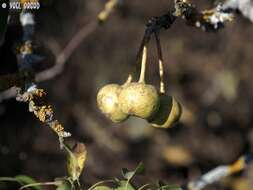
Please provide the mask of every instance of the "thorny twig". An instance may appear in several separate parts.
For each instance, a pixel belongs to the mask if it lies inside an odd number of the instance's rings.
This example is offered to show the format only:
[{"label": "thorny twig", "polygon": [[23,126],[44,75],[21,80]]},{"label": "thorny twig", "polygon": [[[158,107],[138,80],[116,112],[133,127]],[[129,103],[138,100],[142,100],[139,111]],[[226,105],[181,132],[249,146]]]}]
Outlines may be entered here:
[{"label": "thorny twig", "polygon": [[[17,96],[15,100],[25,102],[29,104],[29,111],[34,113],[35,116],[42,122],[46,124],[58,135],[61,147],[62,147],[63,138],[71,136],[71,134],[65,131],[63,126],[59,122],[59,121],[55,119],[53,111],[51,105],[46,104],[44,98],[46,94],[43,89],[39,89],[33,80],[31,80],[26,82],[24,86],[20,88]],[[19,70],[23,72],[33,72],[32,64],[36,61],[33,52],[33,48],[32,43],[34,32],[35,23],[33,14],[28,12],[23,11],[20,15],[20,19],[23,30],[23,43],[17,54]]]}]

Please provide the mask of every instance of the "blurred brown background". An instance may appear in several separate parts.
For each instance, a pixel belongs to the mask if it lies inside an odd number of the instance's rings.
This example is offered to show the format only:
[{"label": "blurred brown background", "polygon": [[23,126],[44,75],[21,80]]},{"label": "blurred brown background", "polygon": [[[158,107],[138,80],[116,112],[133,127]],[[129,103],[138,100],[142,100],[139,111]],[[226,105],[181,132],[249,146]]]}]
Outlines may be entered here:
[{"label": "blurred brown background", "polygon": [[[154,182],[159,179],[172,184],[181,184],[193,179],[219,165],[231,163],[244,153],[252,153],[253,147],[253,88],[252,84],[253,76],[253,41],[252,37],[253,25],[248,20],[237,15],[234,21],[226,24],[225,28],[217,33],[206,33],[198,29],[187,26],[183,20],[178,19],[171,29],[161,32],[161,39],[166,67],[166,85],[168,94],[175,96],[182,104],[184,108],[184,113],[180,122],[171,129],[164,130],[151,128],[144,120],[132,118],[121,124],[113,124],[100,113],[96,105],[96,92],[104,85],[108,83],[123,83],[132,67],[135,66],[135,58],[145,29],[145,25],[149,18],[164,14],[172,5],[172,1],[164,0],[128,1],[122,0],[122,4],[112,14],[104,25],[98,28],[85,39],[68,60],[62,74],[51,80],[39,84],[48,92],[48,101],[53,104],[58,118],[73,135],[74,139],[85,142],[88,149],[88,159],[86,168],[81,178],[83,183],[86,187],[100,180],[115,177],[120,177],[120,168],[125,167],[132,169],[141,161],[146,165],[146,175],[136,181],[140,183]],[[66,175],[65,166],[65,154],[59,149],[57,139],[53,133],[46,127],[41,125],[28,110],[28,106],[12,99],[4,101],[0,105],[0,176],[14,176],[18,174],[24,174],[32,176],[39,181],[50,181],[55,178]],[[103,8],[106,1],[100,0],[64,0],[47,1],[36,14],[37,26],[36,37],[37,41],[43,48],[47,58],[43,67],[49,67],[53,65],[54,58],[51,52],[64,48],[82,26],[96,20],[96,16]],[[248,180],[252,180],[253,170],[249,170],[206,188],[220,190],[248,190],[245,184]],[[3,53],[10,51],[14,40],[19,34],[20,28],[12,26],[9,33],[9,43],[1,54],[1,68],[11,72],[16,69],[14,55]],[[158,86],[159,82],[157,58],[154,40],[149,47],[147,82]],[[213,7],[214,2],[209,0],[201,1],[193,2],[201,9]]]}]

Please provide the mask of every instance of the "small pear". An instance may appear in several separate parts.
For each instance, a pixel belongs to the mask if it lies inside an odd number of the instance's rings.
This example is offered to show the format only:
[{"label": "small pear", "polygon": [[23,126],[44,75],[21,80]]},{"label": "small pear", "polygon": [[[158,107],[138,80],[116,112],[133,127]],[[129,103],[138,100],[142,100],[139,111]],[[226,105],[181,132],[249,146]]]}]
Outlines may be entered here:
[{"label": "small pear", "polygon": [[151,117],[149,121],[153,127],[164,128],[169,128],[180,119],[182,113],[182,109],[180,104],[174,97],[166,95],[167,94],[160,94],[159,97],[160,101],[160,105],[159,109],[152,119]]},{"label": "small pear", "polygon": [[154,86],[143,83],[132,82],[124,86],[119,96],[119,104],[121,109],[124,113],[146,119],[150,117],[155,114],[159,107],[159,99],[158,94]]},{"label": "small pear", "polygon": [[129,115],[123,112],[122,112],[119,106],[119,101],[118,97],[122,90],[122,88],[120,85],[116,84],[109,84],[100,89],[97,96],[97,102],[98,106],[102,113],[103,113],[112,121],[116,123],[121,122],[127,119]]}]

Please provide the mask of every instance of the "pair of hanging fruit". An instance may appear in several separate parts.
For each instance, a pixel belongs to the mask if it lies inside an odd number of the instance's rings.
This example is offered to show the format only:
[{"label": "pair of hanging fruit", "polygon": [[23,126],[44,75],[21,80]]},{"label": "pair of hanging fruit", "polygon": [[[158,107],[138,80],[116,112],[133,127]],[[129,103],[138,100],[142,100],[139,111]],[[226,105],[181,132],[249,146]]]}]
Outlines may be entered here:
[{"label": "pair of hanging fruit", "polygon": [[172,126],[176,121],[178,121],[181,115],[181,107],[178,101],[173,97],[165,94],[164,84],[163,79],[163,63],[161,47],[160,42],[158,35],[155,35],[156,39],[159,58],[159,62],[160,86],[160,92],[158,92],[154,86],[149,84],[145,84],[145,77],[147,58],[147,42],[143,44],[142,53],[141,69],[140,76],[138,82],[132,82],[132,75],[129,75],[128,79],[123,85],[115,84],[109,84],[101,88],[98,93],[97,98],[97,102],[98,106],[102,113],[112,121],[116,123],[125,121],[129,116],[133,116],[141,118],[147,120],[153,127],[168,128]]}]

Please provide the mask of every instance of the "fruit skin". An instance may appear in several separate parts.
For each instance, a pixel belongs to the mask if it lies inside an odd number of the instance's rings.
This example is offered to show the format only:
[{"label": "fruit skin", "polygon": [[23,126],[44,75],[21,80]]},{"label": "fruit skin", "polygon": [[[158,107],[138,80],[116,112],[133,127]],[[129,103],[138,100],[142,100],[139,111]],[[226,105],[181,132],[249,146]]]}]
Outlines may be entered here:
[{"label": "fruit skin", "polygon": [[169,128],[180,119],[182,112],[182,108],[180,104],[174,97],[166,95],[167,94],[160,94],[159,97],[160,101],[160,105],[159,109],[153,118],[149,119],[149,121],[153,127],[164,128]]},{"label": "fruit skin", "polygon": [[100,110],[112,121],[116,123],[121,122],[127,119],[129,115],[123,112],[122,112],[119,106],[119,98],[118,100],[119,95],[122,90],[122,88],[120,85],[116,84],[109,84],[100,89],[97,96],[97,103]]},{"label": "fruit skin", "polygon": [[134,82],[128,84],[124,86],[119,96],[119,104],[121,109],[124,113],[146,119],[150,117],[155,114],[159,107],[159,98],[158,94],[156,90],[152,85],[148,85],[144,83],[140,83]]}]

